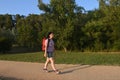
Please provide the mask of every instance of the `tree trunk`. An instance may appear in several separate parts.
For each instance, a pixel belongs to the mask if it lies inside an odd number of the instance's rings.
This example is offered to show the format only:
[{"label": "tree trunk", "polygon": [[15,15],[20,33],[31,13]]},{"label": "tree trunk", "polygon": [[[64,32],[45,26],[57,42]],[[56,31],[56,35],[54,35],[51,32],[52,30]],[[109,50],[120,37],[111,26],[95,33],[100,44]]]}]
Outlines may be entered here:
[{"label": "tree trunk", "polygon": [[67,48],[65,47],[64,46],[64,51],[67,52]]}]

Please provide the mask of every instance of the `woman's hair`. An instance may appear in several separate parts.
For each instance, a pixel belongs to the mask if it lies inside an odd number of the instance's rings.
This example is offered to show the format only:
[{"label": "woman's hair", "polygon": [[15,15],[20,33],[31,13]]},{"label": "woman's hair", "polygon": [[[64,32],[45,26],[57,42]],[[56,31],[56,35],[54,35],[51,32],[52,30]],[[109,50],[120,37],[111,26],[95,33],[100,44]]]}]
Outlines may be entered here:
[{"label": "woman's hair", "polygon": [[53,32],[49,32],[47,36],[47,38],[50,38],[50,34],[54,33]]}]

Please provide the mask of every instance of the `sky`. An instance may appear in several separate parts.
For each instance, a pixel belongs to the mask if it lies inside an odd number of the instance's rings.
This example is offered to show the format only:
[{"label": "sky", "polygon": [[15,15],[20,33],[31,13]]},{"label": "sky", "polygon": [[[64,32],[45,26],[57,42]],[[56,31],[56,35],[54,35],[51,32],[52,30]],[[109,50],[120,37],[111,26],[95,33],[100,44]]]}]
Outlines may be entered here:
[{"label": "sky", "polygon": [[[38,0],[0,0],[0,14],[9,14],[16,15],[14,14],[26,15],[26,16],[30,14],[41,14],[42,12],[42,10],[41,12],[37,6],[38,4]],[[99,4],[98,5],[98,0],[76,0],[76,4],[79,6],[81,6],[85,8],[87,10],[93,10],[98,8]],[[43,0],[44,3],[49,3],[50,0]]]}]

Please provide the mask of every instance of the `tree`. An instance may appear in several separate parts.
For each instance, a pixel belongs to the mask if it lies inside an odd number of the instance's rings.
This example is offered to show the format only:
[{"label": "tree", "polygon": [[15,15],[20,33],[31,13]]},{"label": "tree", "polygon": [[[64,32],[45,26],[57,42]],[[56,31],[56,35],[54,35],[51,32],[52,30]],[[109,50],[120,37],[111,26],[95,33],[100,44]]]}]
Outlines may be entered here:
[{"label": "tree", "polygon": [[23,19],[22,19],[18,21],[16,27],[17,25],[17,41],[21,46],[25,46],[31,48],[37,47],[40,46],[39,37],[39,35],[41,31],[42,25],[41,26],[41,21],[38,15],[29,15],[27,18]]},{"label": "tree", "polygon": [[14,37],[10,30],[6,30],[0,29],[0,52],[5,53],[6,51],[10,51],[11,50],[14,39]]},{"label": "tree", "polygon": [[12,16],[8,14],[4,15],[0,15],[0,24],[1,28],[3,28],[7,30],[8,29],[10,29],[11,30],[13,26],[12,20]]},{"label": "tree", "polygon": [[[116,5],[114,4],[114,5],[110,3],[114,3],[114,1],[115,0],[111,1],[113,0],[109,1],[105,0],[100,0],[102,3],[101,4],[103,3],[103,6],[102,4],[99,10],[95,11],[91,11],[93,12],[91,18],[86,25],[85,30],[85,32],[89,32],[87,33],[86,33],[91,40],[87,42],[91,42],[90,43],[88,47],[92,50],[93,49],[95,51],[101,51],[105,50],[110,51],[111,49],[118,50],[120,49],[119,46],[119,40],[118,36],[119,36],[118,34],[120,29],[119,28],[119,21],[120,13],[119,15],[120,11],[119,13],[120,5],[119,7],[117,3]],[[90,17],[90,15],[87,16]],[[116,37],[118,38],[115,38]]]},{"label": "tree", "polygon": [[53,22],[53,26],[52,26],[48,24],[49,25],[44,25],[44,23],[41,24],[43,24],[43,28],[46,27],[47,27],[48,31],[51,29],[51,30],[55,32],[57,40],[57,46],[59,49],[64,48],[65,52],[66,51],[74,48],[72,47],[70,47],[70,46],[72,42],[70,41],[73,41],[73,37],[72,37],[74,34],[75,22],[74,20],[78,17],[77,14],[82,13],[82,9],[83,9],[82,7],[78,7],[75,3],[75,0],[51,0],[50,3],[51,4],[45,4],[41,1],[43,0],[38,0],[39,2],[38,6],[41,11],[42,9],[45,13],[43,14],[46,15],[47,20],[50,21],[47,23]]}]

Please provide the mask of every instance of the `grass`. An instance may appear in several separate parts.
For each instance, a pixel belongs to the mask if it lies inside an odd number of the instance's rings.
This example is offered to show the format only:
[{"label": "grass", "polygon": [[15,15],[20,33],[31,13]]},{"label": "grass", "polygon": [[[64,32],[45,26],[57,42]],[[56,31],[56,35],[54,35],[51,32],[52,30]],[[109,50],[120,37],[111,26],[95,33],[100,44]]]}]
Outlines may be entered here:
[{"label": "grass", "polygon": [[[105,52],[99,53],[92,52],[88,53],[76,52],[71,52],[65,53],[61,51],[57,51],[56,53],[55,51],[55,62],[58,64],[80,64],[95,65],[116,65],[120,66],[120,53],[113,53],[115,52],[111,53],[107,53]],[[45,62],[45,58],[43,56],[43,52],[36,52],[32,53],[24,53],[8,54],[0,54],[0,60],[4,60],[15,61],[32,62],[37,62],[41,63]]]}]

